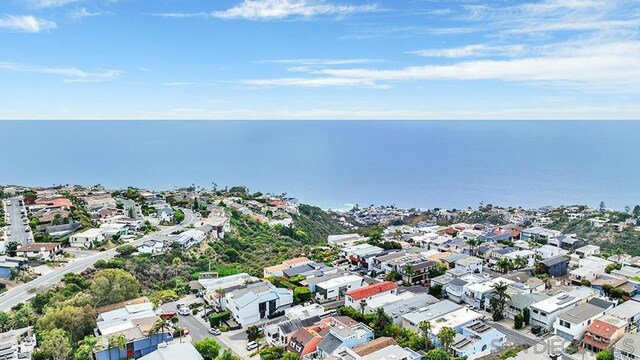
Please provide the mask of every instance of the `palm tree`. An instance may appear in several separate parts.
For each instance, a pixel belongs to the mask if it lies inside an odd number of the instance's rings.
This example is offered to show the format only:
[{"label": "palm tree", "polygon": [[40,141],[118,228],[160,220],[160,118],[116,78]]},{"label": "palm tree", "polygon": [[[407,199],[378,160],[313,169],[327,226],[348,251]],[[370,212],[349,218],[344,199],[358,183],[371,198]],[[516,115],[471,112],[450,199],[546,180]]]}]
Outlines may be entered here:
[{"label": "palm tree", "polygon": [[367,306],[367,302],[366,299],[361,299],[359,303],[361,310],[362,315],[364,316],[365,307]]},{"label": "palm tree", "polygon": [[125,348],[126,348],[127,344],[127,340],[124,334],[120,334],[113,339],[115,339],[114,346],[118,348],[117,349],[118,357],[120,357],[120,349]]},{"label": "palm tree", "polygon": [[428,321],[421,321],[418,325],[419,329],[423,336],[425,341],[425,351],[428,350],[431,344],[430,337],[429,339],[429,334],[432,328],[431,323]]},{"label": "palm tree", "polygon": [[513,263],[515,267],[515,268],[520,269],[525,267],[529,264],[528,263],[527,259],[523,257],[518,255],[514,260]]},{"label": "palm tree", "polygon": [[413,279],[412,279],[415,272],[414,273],[413,266],[410,264],[406,264],[403,268],[403,270],[408,279],[409,284],[413,285]]},{"label": "palm tree", "polygon": [[477,239],[473,238],[471,238],[467,240],[466,243],[470,248],[470,254],[474,256],[475,256],[475,248],[481,244],[481,241]]},{"label": "palm tree", "polygon": [[505,282],[501,281],[496,283],[492,286],[495,297],[492,298],[491,303],[492,309],[493,307],[494,317],[502,318],[504,310],[505,305],[507,300],[511,297],[506,293],[508,289],[508,285]]},{"label": "palm tree", "polygon": [[496,265],[500,272],[505,273],[506,273],[510,270],[511,270],[512,265],[510,261],[506,258],[503,257],[499,259]]}]

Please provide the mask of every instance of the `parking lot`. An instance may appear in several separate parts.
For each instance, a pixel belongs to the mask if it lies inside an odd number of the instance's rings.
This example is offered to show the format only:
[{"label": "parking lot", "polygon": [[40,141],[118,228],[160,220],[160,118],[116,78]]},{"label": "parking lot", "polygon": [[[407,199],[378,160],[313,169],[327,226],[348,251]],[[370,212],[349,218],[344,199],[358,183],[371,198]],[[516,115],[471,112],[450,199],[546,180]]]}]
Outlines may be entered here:
[{"label": "parking lot", "polygon": [[[31,230],[27,231],[28,225],[28,220],[26,216],[26,210],[22,204],[21,206],[19,197],[5,200],[3,205],[5,210],[5,219],[7,223],[4,236],[6,242],[16,242],[21,245],[33,242],[33,236]],[[23,209],[25,212],[24,217],[22,211]]]}]

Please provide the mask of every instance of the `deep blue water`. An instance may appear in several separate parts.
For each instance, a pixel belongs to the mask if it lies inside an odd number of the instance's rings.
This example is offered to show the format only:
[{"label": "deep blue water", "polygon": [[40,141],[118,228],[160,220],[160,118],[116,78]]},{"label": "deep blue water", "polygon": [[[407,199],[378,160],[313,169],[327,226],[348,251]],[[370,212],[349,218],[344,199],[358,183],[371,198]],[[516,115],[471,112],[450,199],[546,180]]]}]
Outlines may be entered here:
[{"label": "deep blue water", "polygon": [[407,207],[475,207],[480,202],[504,205],[538,206],[583,203],[596,206],[603,200],[608,206],[620,209],[640,203],[640,122],[488,122],[484,121],[426,122],[385,121],[375,122],[192,122],[182,121],[142,122],[73,121],[69,122],[0,122],[0,183],[32,185],[73,184],[102,184],[114,187],[131,185],[156,189],[195,184],[209,186],[212,181],[221,186],[243,184],[255,191],[287,193],[307,203],[336,208],[349,204],[394,204]]}]

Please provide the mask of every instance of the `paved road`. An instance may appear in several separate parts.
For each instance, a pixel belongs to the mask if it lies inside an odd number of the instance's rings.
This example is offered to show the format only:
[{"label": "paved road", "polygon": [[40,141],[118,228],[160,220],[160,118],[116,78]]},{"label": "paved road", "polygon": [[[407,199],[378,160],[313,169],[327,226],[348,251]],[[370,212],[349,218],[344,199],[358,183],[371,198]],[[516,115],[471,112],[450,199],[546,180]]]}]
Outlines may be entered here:
[{"label": "paved road", "polygon": [[[45,275],[39,277],[28,283],[21,285],[6,292],[0,296],[0,311],[7,311],[17,304],[22,303],[34,296],[40,290],[51,286],[60,281],[64,274],[70,272],[75,273],[79,273],[90,267],[98,260],[107,260],[112,258],[117,254],[115,248],[110,250],[97,253],[74,261]],[[174,231],[183,229],[189,225],[196,223],[196,217],[192,211],[188,210],[183,210],[185,214],[185,220],[180,224],[143,237],[130,243],[135,246],[139,245],[143,242],[150,239],[154,236],[159,234],[166,235],[170,234]]]},{"label": "paved road", "polygon": [[513,328],[508,326],[504,326],[501,324],[491,321],[487,322],[495,328],[506,335],[508,340],[513,343],[517,345],[521,345],[532,346],[541,343],[541,339],[535,339],[529,336],[525,335],[522,331],[513,329]]},{"label": "paved road", "polygon": [[[11,236],[5,236],[7,242],[16,242],[22,245],[26,244],[33,241],[33,236],[31,232],[25,231],[25,227],[29,225],[23,222],[21,211],[25,207],[19,204],[19,198],[14,198],[5,200],[5,216],[9,216],[11,220],[11,225],[7,227],[11,230]],[[11,205],[6,206],[6,201],[10,201]]]}]

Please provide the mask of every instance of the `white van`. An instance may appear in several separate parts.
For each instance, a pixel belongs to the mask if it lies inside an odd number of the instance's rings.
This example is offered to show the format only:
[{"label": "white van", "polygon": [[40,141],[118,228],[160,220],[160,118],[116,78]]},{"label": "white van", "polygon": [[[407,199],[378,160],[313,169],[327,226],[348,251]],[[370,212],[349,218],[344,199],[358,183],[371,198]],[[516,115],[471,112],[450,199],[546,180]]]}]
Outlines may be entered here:
[{"label": "white van", "polygon": [[255,341],[250,341],[246,346],[246,350],[248,351],[252,351],[258,348],[258,343]]}]

